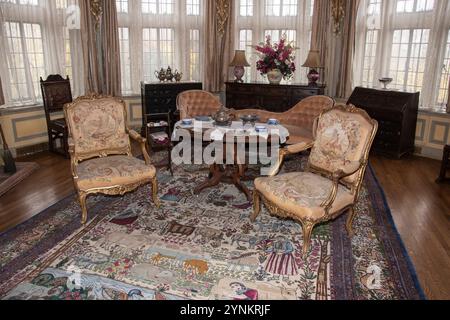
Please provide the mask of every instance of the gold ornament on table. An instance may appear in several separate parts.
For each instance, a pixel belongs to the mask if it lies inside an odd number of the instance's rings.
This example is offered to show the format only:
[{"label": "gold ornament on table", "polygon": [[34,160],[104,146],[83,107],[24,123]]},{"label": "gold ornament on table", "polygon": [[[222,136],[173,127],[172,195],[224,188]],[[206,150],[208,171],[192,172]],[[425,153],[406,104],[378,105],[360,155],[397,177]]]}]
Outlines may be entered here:
[{"label": "gold ornament on table", "polygon": [[178,70],[175,70],[174,77],[174,78],[176,82],[180,82],[182,79],[183,74],[182,72],[178,72]]},{"label": "gold ornament on table", "polygon": [[334,23],[333,31],[336,35],[341,33],[341,27],[345,14],[345,4],[344,0],[331,0],[332,12],[333,23]]},{"label": "gold ornament on table", "polygon": [[217,30],[220,35],[223,36],[225,32],[225,27],[228,20],[229,19],[230,11],[229,9],[231,4],[231,0],[217,0],[216,3],[217,24]]},{"label": "gold ornament on table", "polygon": [[166,71],[166,77],[165,75],[166,81],[168,81],[172,82],[174,78],[174,73],[173,75],[172,70],[170,66],[169,66]]}]

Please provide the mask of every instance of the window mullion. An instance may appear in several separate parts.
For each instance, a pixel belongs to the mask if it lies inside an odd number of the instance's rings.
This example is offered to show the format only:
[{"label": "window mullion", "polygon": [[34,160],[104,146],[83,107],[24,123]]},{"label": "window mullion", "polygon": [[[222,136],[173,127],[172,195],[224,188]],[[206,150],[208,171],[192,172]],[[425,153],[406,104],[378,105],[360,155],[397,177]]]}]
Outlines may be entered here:
[{"label": "window mullion", "polygon": [[[25,32],[23,23],[19,23],[19,26],[21,34],[21,41],[23,49],[24,70],[27,83],[28,98],[30,98],[32,102],[36,102],[36,98],[34,94],[34,85],[32,79],[31,71],[30,69],[31,67],[30,62],[28,56],[28,50],[25,39]],[[23,98],[22,94],[20,98]]]},{"label": "window mullion", "polygon": [[408,50],[406,64],[404,79],[403,87],[405,91],[407,91],[408,83],[408,79],[410,71],[410,64],[411,56],[413,41],[414,29],[409,29],[410,31],[408,47]]}]

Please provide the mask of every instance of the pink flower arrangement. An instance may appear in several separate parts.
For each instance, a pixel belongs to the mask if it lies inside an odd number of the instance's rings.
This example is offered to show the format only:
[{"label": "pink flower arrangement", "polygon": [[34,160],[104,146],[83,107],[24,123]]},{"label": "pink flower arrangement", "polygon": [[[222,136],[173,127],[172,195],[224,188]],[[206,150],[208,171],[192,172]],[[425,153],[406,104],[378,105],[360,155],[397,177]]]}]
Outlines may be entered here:
[{"label": "pink flower arrangement", "polygon": [[287,43],[286,36],[287,35],[283,35],[278,43],[272,43],[270,35],[266,35],[266,42],[256,46],[254,46],[260,57],[260,60],[258,60],[256,65],[259,72],[263,75],[274,69],[278,69],[281,73],[285,80],[289,80],[293,76],[296,69],[294,52],[296,48],[291,43]]}]

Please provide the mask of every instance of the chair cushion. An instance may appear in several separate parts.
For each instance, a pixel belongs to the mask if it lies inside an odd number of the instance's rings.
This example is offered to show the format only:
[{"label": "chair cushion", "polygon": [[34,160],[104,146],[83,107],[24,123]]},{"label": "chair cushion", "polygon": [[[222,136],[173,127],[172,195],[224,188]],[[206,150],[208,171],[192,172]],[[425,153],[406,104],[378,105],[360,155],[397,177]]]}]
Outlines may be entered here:
[{"label": "chair cushion", "polygon": [[106,188],[121,185],[131,184],[146,180],[150,180],[156,175],[156,170],[154,166],[150,165],[146,165],[144,161],[133,157],[120,155],[122,156],[112,156],[101,158],[95,158],[82,162],[77,166],[76,171],[78,177],[77,184],[79,189],[84,191],[97,188]]},{"label": "chair cushion", "polygon": [[198,90],[191,90],[189,91],[185,91],[180,94],[177,99],[177,107],[180,111],[180,118],[183,119],[190,118],[194,118],[198,116],[207,116],[216,114],[218,112],[222,105],[219,99],[212,94],[206,91]]},{"label": "chair cushion", "polygon": [[[321,218],[325,215],[325,210],[320,206],[328,197],[332,189],[332,181],[319,175],[307,172],[295,172],[272,177],[259,178],[255,180],[255,188],[267,199],[280,208],[291,213],[300,218],[306,219],[317,220]],[[330,212],[332,214],[353,203],[354,197],[348,189],[339,184],[337,195]]]}]

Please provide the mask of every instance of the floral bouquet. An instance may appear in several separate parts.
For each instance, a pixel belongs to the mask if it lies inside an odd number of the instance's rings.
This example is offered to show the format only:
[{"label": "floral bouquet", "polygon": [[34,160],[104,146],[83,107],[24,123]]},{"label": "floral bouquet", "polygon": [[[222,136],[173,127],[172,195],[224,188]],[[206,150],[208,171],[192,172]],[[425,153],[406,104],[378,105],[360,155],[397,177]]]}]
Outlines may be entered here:
[{"label": "floral bouquet", "polygon": [[294,52],[296,48],[292,44],[292,42],[287,43],[286,35],[284,34],[278,43],[272,43],[270,35],[266,35],[266,42],[254,47],[258,53],[260,58],[257,62],[256,66],[261,75],[265,75],[274,70],[278,70],[286,81],[287,80],[291,79],[296,69]]}]

